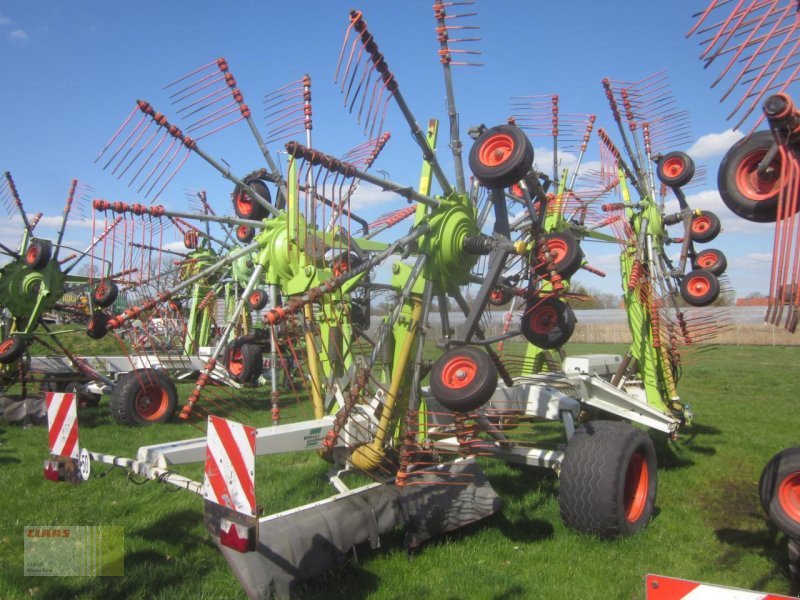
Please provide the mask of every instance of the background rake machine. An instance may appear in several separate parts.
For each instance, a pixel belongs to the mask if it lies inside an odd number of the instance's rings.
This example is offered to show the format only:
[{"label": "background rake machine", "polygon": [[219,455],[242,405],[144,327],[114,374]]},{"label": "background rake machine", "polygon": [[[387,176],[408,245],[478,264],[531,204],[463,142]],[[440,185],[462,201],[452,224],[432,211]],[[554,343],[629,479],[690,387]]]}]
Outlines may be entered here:
[{"label": "background rake machine", "polygon": [[[46,320],[67,323],[87,323],[94,307],[105,302],[112,304],[115,299],[106,290],[94,287],[92,279],[81,273],[86,265],[83,259],[92,259],[97,246],[119,225],[119,220],[112,222],[103,230],[94,232],[93,240],[85,250],[70,248],[63,242],[67,223],[75,207],[88,200],[89,188],[73,179],[68,193],[55,241],[34,237],[34,230],[41,214],[29,220],[12,176],[6,171],[0,184],[0,200],[20,215],[24,230],[18,249],[3,247],[3,252],[12,259],[0,269],[0,303],[2,307],[2,331],[0,345],[0,359],[3,387],[21,383],[21,397],[27,396],[27,384],[34,382],[63,389],[77,386],[75,374],[99,376],[84,360],[78,357],[59,339],[59,335],[72,330],[53,330]],[[30,356],[28,350],[37,342],[51,352],[49,357]],[[102,269],[111,285],[125,273],[112,273],[109,263],[102,263]],[[83,401],[95,401],[95,397],[83,395]]]},{"label": "background rake machine", "polygon": [[[492,339],[485,330],[486,311],[493,298],[520,298],[531,313],[550,304],[535,333],[546,333],[553,351],[569,338],[566,305],[569,278],[586,262],[573,232],[588,229],[565,218],[566,177],[556,176],[556,194],[547,195],[554,180],[533,168],[534,148],[525,133],[513,124],[476,128],[468,163],[474,179],[466,179],[451,69],[461,54],[451,44],[474,41],[454,34],[471,27],[451,10],[468,2],[437,2],[433,5],[440,60],[443,66],[454,176],[451,182],[435,152],[437,124],[420,127],[361,13],[353,10],[336,73],[347,107],[356,114],[370,137],[380,132],[391,102],[399,108],[423,157],[419,189],[370,174],[353,158],[343,160],[314,148],[309,140],[288,142],[286,176],[271,167],[253,172],[253,177],[237,178],[146,102],[139,102],[129,123],[137,129],[136,110],[145,114],[141,127],[156,125],[180,147],[201,156],[238,187],[234,197],[241,210],[264,208],[261,221],[229,217],[228,224],[256,229],[252,239],[205,268],[104,322],[101,327],[111,332],[185,292],[194,283],[256,253],[249,277],[221,336],[226,337],[255,289],[269,285],[272,304],[261,313],[264,325],[273,329],[297,316],[306,328],[305,365],[315,419],[254,429],[209,417],[208,436],[139,448],[135,460],[86,451],[76,468],[94,461],[121,466],[151,480],[169,481],[205,497],[207,527],[251,598],[290,593],[298,581],[339,564],[352,547],[367,540],[375,548],[381,535],[403,524],[408,547],[497,512],[500,500],[479,467],[477,455],[553,469],[562,477],[559,500],[564,521],[577,530],[609,538],[634,534],[648,523],[654,510],[657,475],[655,449],[650,437],[636,425],[674,435],[685,416],[648,403],[645,392],[631,393],[637,385],[622,357],[607,355],[574,357],[513,376],[495,345],[524,331],[524,324]],[[332,497],[266,517],[258,507],[253,473],[261,455],[314,450],[333,463],[329,479],[339,492]],[[344,330],[353,318],[361,288],[393,291],[389,312],[365,354],[357,353],[323,386],[313,363],[317,342],[315,323],[330,322]],[[358,237],[342,224],[354,184],[364,181],[416,205],[386,217]],[[98,209],[163,219],[191,218],[163,207],[101,202]],[[193,411],[223,346],[219,340],[182,414]],[[438,313],[443,332],[432,364],[424,358],[430,316]],[[412,228],[389,243],[374,242],[373,233],[413,215]],[[203,483],[179,475],[180,466],[208,459]],[[390,284],[378,284],[378,268],[396,256]],[[159,133],[137,130],[117,134],[122,139],[159,139]],[[235,94],[234,120],[249,119]],[[465,325],[455,331],[453,310],[464,313]],[[265,196],[266,183],[277,186],[276,202]],[[123,146],[119,156],[149,155]],[[362,474],[373,482],[351,489],[349,477],[363,483]],[[218,65],[227,86],[229,72]],[[512,219],[510,206],[523,216]],[[210,214],[194,218],[211,222]]]},{"label": "background rake machine", "polygon": [[[157,198],[156,186],[166,186],[191,152],[197,153],[235,185],[232,199],[235,218],[170,211],[162,206],[129,205],[97,201],[96,209],[133,215],[132,219],[169,221],[184,229],[186,245],[194,248],[197,238],[209,238],[190,222],[217,223],[232,230],[239,245],[230,244],[215,252],[198,247],[183,262],[181,281],[156,291],[118,316],[98,314],[94,329],[100,336],[187,294],[191,297],[186,350],[197,347],[196,337],[208,338],[208,318],[202,315],[197,336],[197,307],[208,304],[222,286],[227,292],[225,323],[220,326],[196,385],[180,416],[188,419],[220,360],[243,382],[256,380],[262,371],[262,350],[270,354],[269,384],[272,390],[273,423],[279,423],[278,365],[294,370],[298,352],[304,356],[316,415],[324,415],[323,396],[331,378],[345,370],[351,360],[351,305],[357,307],[359,330],[367,330],[369,299],[364,289],[354,289],[363,277],[359,277],[305,307],[297,322],[306,331],[302,344],[289,342],[276,326],[252,327],[252,315],[321,284],[336,273],[344,272],[387,245],[369,238],[411,214],[407,212],[387,216],[372,233],[367,222],[349,210],[349,199],[357,187],[341,178],[298,177],[291,163],[285,177],[269,152],[224,58],[217,60],[166,86],[181,118],[189,121],[186,130],[198,138],[190,138],[147,103],[142,101],[101,152],[106,168],[118,176],[135,171],[131,184],[145,178],[138,190]],[[242,120],[247,122],[267,165],[240,178],[199,148],[197,141]],[[268,95],[265,102],[271,142],[296,132],[305,132],[307,144],[311,138],[311,79],[307,76]],[[389,138],[388,132],[352,150],[348,159],[365,169],[370,167]],[[350,236],[351,223],[362,228],[361,238]],[[274,203],[268,186],[275,185],[276,191]]]},{"label": "background rake machine", "polygon": [[[726,119],[735,121],[735,128],[745,127],[750,132],[729,149],[718,168],[718,188],[722,200],[731,211],[740,217],[756,223],[776,223],[765,321],[775,326],[782,324],[790,332],[797,331],[800,302],[800,226],[798,219],[800,196],[800,170],[798,136],[800,117],[790,94],[796,94],[800,62],[800,7],[796,1],[773,0],[765,2],[740,2],[734,5],[714,0],[696,16],[697,21],[687,36],[696,35],[702,47],[701,60],[716,74],[711,86],[722,91],[721,101],[734,105]],[[771,458],[761,473],[759,491],[761,504],[770,522],[789,538],[790,570],[795,591],[800,584],[800,446],[783,448]]]},{"label": "background rake machine", "polygon": [[[692,158],[680,151],[664,152],[670,147],[687,142],[691,137],[686,114],[676,110],[664,72],[634,83],[602,81],[622,145],[618,147],[605,129],[597,130],[601,148],[602,169],[595,177],[603,194],[616,191],[618,201],[603,203],[604,224],[610,226],[621,246],[620,263],[624,301],[633,342],[615,379],[619,382],[630,379],[640,381],[650,406],[666,408],[683,421],[691,420],[690,407],[682,403],[677,392],[677,383],[683,358],[681,348],[711,342],[727,322],[724,310],[706,308],[715,302],[723,289],[720,278],[726,270],[726,260],[722,251],[697,247],[715,239],[721,230],[720,219],[710,211],[691,210],[682,189],[691,184],[696,174]],[[680,250],[676,262],[668,255],[669,244],[679,244]],[[669,234],[669,226],[680,226],[680,235]],[[676,200],[667,205],[667,195],[671,192]],[[667,212],[667,208],[675,203],[677,212]]]}]

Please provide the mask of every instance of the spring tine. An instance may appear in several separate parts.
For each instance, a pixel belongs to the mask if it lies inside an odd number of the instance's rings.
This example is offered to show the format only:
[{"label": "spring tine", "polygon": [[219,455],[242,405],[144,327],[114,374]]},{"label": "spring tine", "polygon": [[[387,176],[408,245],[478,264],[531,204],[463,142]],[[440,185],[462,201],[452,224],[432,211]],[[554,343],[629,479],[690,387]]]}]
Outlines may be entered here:
[{"label": "spring tine", "polygon": [[[709,34],[710,38],[699,40],[704,49],[701,56],[706,68],[718,61],[720,69],[711,83],[712,88],[727,80],[727,84],[721,96],[721,101],[727,101],[738,88],[744,91],[727,116],[728,121],[737,118],[734,129],[740,128],[755,112],[759,124],[763,117],[756,109],[766,94],[773,91],[784,92],[797,76],[797,54],[800,50],[798,13],[800,8],[795,0],[739,0],[735,5],[725,2],[712,1],[688,35]],[[709,17],[713,13],[721,19],[708,26]]]},{"label": "spring tine", "polygon": [[4,174],[5,181],[11,197],[16,208],[20,215],[29,238],[32,237],[32,229],[28,220],[15,184],[10,172],[6,171]]},{"label": "spring tine", "polygon": [[[381,100],[384,89],[394,99],[410,128],[413,138],[422,151],[424,160],[430,164],[433,172],[445,195],[450,195],[452,189],[425,136],[401,94],[396,79],[368,29],[362,13],[353,9],[350,13],[350,21],[345,38],[345,45],[349,43],[351,31],[355,31],[357,35],[352,43],[351,58],[355,51],[356,44],[360,46],[359,56],[365,55],[365,68],[373,68],[381,76],[376,80],[382,82],[378,96],[371,103],[375,117],[372,123],[366,122],[364,130],[369,130],[369,137],[372,137],[378,121],[377,117],[382,108],[380,128],[382,128],[389,97],[381,108]],[[344,98],[347,105],[349,95],[349,91],[356,76],[357,70],[350,75],[348,84],[348,72],[346,68],[342,80],[342,89],[347,85],[348,91]],[[339,63],[336,73],[337,81],[341,71]],[[368,110],[368,120],[373,111]],[[352,61],[348,60],[348,68]]]}]

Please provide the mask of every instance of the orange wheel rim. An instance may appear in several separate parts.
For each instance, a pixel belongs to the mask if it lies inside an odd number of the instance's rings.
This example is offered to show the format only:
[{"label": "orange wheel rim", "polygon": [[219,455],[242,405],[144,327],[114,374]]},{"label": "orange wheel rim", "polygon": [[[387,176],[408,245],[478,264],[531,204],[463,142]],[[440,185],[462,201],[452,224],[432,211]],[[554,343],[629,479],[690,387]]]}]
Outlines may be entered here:
[{"label": "orange wheel rim", "polygon": [[244,225],[240,225],[237,230],[237,237],[241,240],[245,239],[247,236],[249,232],[249,227]]},{"label": "orange wheel rim", "polygon": [[665,176],[669,178],[675,178],[681,175],[685,169],[685,165],[683,160],[677,157],[672,157],[664,162],[662,166],[662,170]]},{"label": "orange wheel rim", "polygon": [[464,356],[460,356],[449,359],[445,364],[442,370],[442,381],[449,389],[462,389],[468,386],[475,378],[477,374],[477,365],[471,358]]},{"label": "orange wheel rim", "polygon": [[250,304],[254,306],[260,303],[261,298],[261,294],[258,292],[253,292],[250,297]]},{"label": "orange wheel rim", "polygon": [[0,343],[0,353],[3,353],[9,351],[12,347],[14,343],[13,339],[7,339],[1,342]]},{"label": "orange wheel rim", "polygon": [[711,228],[711,219],[706,216],[698,216],[693,219],[691,227],[692,231],[696,233],[704,233]]},{"label": "orange wheel rim", "polygon": [[774,197],[785,184],[781,173],[781,163],[777,155],[762,175],[758,171],[758,166],[767,153],[768,149],[758,149],[745,156],[738,166],[735,173],[735,181],[738,191],[749,200],[757,202],[768,200]]},{"label": "orange wheel rim", "polygon": [[242,353],[240,349],[235,349],[230,352],[228,356],[228,369],[234,376],[238,376],[242,374],[244,370],[244,362]]},{"label": "orange wheel rim", "polygon": [[498,302],[502,302],[504,298],[504,294],[502,290],[498,289],[496,289],[491,292],[490,296],[493,301]]},{"label": "orange wheel rim", "polygon": [[800,471],[791,474],[782,480],[778,490],[778,498],[780,506],[784,511],[793,521],[800,522]]},{"label": "orange wheel rim", "polygon": [[534,310],[529,317],[529,321],[531,329],[535,334],[547,335],[556,327],[558,320],[558,313],[554,307],[550,306],[543,306]]},{"label": "orange wheel rim", "polygon": [[700,276],[695,276],[690,278],[687,287],[688,290],[692,296],[699,297],[704,295],[711,289],[711,285],[707,278]]},{"label": "orange wheel rim", "polygon": [[97,299],[101,299],[106,293],[106,285],[105,283],[101,283],[97,288],[95,292],[95,298]]},{"label": "orange wheel rim", "polygon": [[513,138],[507,134],[498,133],[489,137],[482,145],[479,150],[478,158],[481,163],[486,166],[493,167],[503,164],[509,158],[515,147]]},{"label": "orange wheel rim", "polygon": [[34,246],[27,249],[26,256],[28,262],[33,263],[38,259],[39,253],[38,249]]},{"label": "orange wheel rim", "polygon": [[568,250],[568,244],[561,239],[555,238],[547,241],[547,245],[551,256],[552,262],[556,264],[560,263],[566,255]]},{"label": "orange wheel rim", "polygon": [[647,462],[642,454],[638,452],[632,456],[627,468],[624,489],[624,507],[626,520],[630,523],[634,523],[642,517],[647,503],[649,487],[649,474]]},{"label": "orange wheel rim", "polygon": [[718,263],[718,259],[716,255],[712,253],[708,253],[699,257],[697,261],[698,266],[704,269],[712,268]]},{"label": "orange wheel rim", "polygon": [[253,210],[253,203],[251,199],[246,194],[243,190],[237,193],[235,199],[235,204],[237,209],[240,214],[247,216],[251,214]]},{"label": "orange wheel rim", "polygon": [[166,389],[156,383],[149,383],[144,385],[136,396],[135,405],[135,410],[140,417],[146,420],[157,420],[162,417],[166,413],[169,402],[169,397]]}]

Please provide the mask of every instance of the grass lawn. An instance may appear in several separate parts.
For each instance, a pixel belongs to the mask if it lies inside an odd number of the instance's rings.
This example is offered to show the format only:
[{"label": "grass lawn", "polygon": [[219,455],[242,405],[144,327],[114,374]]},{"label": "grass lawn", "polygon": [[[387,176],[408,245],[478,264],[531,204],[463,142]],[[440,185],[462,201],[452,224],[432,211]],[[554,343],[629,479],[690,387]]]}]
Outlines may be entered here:
[{"label": "grass lawn", "polygon": [[[679,387],[683,400],[692,404],[696,419],[674,444],[654,432],[660,467],[656,514],[649,527],[635,537],[607,542],[566,530],[558,515],[558,478],[546,471],[482,460],[487,475],[504,502],[504,509],[494,517],[431,542],[409,557],[402,546],[402,531],[383,537],[380,549],[361,548],[348,564],[302,587],[303,598],[482,598],[491,599],[564,598],[644,598],[644,574],[655,573],[783,594],[789,592],[786,539],[768,527],[758,505],[757,484],[761,469],[777,450],[800,443],[796,382],[800,376],[800,348],[729,346],[708,351],[686,366]],[[137,486],[118,468],[99,478],[103,466],[94,464],[93,479],[77,487],[44,481],[41,462],[47,455],[47,429],[1,425],[0,430],[0,598],[244,598],[244,593],[204,530],[200,497],[153,483]],[[125,576],[83,578],[27,577],[23,575],[23,527],[30,525],[120,525],[125,530]],[[257,464],[257,499],[270,514],[329,494],[324,477],[327,465],[313,453],[261,458]],[[104,405],[81,412],[81,446],[131,457],[140,445],[201,435],[197,429],[179,422],[145,429],[114,426]],[[261,425],[269,421],[269,402],[252,395],[245,413]],[[284,421],[307,418],[308,406],[292,404],[281,409]],[[567,352],[623,352],[623,347],[574,345]],[[198,479],[202,477],[201,465],[181,470]],[[182,385],[181,400],[189,393]]]}]

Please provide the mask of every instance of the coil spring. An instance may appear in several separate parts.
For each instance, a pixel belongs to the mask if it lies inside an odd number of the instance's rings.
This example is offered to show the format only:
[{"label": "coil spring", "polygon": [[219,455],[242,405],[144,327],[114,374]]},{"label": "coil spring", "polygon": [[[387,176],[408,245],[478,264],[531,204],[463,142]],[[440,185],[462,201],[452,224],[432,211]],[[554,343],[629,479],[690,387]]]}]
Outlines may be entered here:
[{"label": "coil spring", "polygon": [[466,236],[463,243],[463,248],[467,253],[478,255],[485,255],[491,253],[494,247],[494,240],[488,236]]},{"label": "coil spring", "polygon": [[642,266],[640,262],[636,261],[632,266],[627,287],[630,292],[636,289],[639,283],[642,273]]},{"label": "coil spring", "polygon": [[390,365],[393,363],[395,350],[396,340],[393,331],[388,331],[379,353],[379,360],[385,365]]}]

